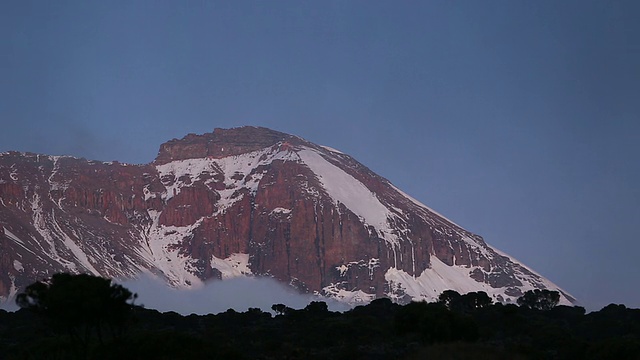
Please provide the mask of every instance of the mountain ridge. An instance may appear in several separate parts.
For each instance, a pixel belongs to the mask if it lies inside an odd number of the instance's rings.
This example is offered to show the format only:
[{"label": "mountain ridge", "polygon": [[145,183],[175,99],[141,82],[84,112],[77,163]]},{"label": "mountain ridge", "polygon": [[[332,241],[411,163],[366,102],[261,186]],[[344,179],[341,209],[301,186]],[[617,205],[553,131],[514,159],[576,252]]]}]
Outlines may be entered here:
[{"label": "mountain ridge", "polygon": [[112,277],[132,277],[145,270],[166,278],[175,287],[189,287],[209,279],[222,279],[238,276],[270,276],[306,292],[314,292],[352,303],[365,302],[384,295],[399,302],[435,298],[442,290],[487,291],[496,301],[511,302],[529,288],[548,288],[561,291],[564,303],[574,303],[575,299],[551,282],[485,243],[481,237],[470,232],[409,196],[350,156],[333,149],[314,144],[297,136],[259,127],[242,127],[198,135],[192,134],[163,143],[154,162],[140,165],[11,152],[0,154],[0,237],[0,296],[8,297],[32,281],[57,271],[86,272]]}]

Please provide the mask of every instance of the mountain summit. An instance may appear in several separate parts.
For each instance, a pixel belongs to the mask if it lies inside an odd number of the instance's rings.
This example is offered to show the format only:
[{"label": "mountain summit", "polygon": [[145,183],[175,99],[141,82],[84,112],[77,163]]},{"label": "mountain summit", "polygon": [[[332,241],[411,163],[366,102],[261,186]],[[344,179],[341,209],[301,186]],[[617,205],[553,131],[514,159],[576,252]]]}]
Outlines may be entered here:
[{"label": "mountain summit", "polygon": [[444,290],[451,289],[460,292],[485,291],[497,301],[512,302],[527,290],[542,288],[561,291],[561,303],[570,304],[576,300],[548,280],[487,244],[481,237],[466,230],[407,195],[345,153],[283,133],[259,127],[242,127],[176,139],[161,145],[157,158],[151,164],[136,165],[16,152],[0,153],[0,294],[5,300],[32,282],[59,272],[85,272],[108,277],[131,278],[144,271],[159,275],[176,287],[193,287],[208,279],[227,279],[239,276],[269,276],[305,292],[318,293],[351,303],[365,302],[384,296],[400,302],[435,299]]}]

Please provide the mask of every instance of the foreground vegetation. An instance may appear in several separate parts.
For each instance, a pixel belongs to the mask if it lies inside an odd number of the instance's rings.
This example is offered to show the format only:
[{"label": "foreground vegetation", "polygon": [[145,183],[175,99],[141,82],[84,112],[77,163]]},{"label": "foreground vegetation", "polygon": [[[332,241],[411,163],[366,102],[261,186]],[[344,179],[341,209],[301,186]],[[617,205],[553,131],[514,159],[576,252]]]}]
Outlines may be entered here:
[{"label": "foreground vegetation", "polygon": [[622,305],[610,305],[599,311],[586,314],[583,307],[557,306],[557,292],[543,291],[527,293],[514,305],[493,304],[488,296],[481,292],[461,295],[453,291],[444,292],[437,303],[415,302],[402,306],[383,298],[343,313],[329,312],[324,302],[312,302],[305,309],[295,310],[278,303],[272,307],[274,314],[253,308],[241,313],[231,310],[215,315],[198,315],[182,316],[173,312],[162,313],[134,305],[135,295],[126,289],[107,280],[87,275],[57,274],[49,282],[32,284],[17,300],[22,309],[14,313],[0,311],[0,359],[387,359],[640,359],[640,310],[627,308]]}]

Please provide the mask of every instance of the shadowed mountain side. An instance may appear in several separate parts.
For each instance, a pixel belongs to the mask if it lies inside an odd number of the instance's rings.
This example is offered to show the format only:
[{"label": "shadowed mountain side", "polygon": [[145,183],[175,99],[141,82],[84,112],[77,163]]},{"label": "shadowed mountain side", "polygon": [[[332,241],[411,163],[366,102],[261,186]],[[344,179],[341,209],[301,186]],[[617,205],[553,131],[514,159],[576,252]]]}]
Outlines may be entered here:
[{"label": "shadowed mountain side", "polygon": [[130,279],[142,272],[155,273],[177,288],[198,288],[204,281],[251,276],[271,277],[302,292],[327,296],[352,304],[365,303],[381,296],[402,303],[412,300],[434,300],[442,291],[451,289],[461,293],[483,291],[496,301],[511,303],[530,289],[559,290],[562,304],[571,304],[576,301],[559,287],[486,243],[482,237],[472,233],[407,195],[345,153],[266,128],[244,127],[175,139],[162,145],[155,163],[143,165],[98,162],[75,158],[12,152],[0,153],[0,296],[6,299],[32,282],[58,272],[89,273],[111,278]]}]

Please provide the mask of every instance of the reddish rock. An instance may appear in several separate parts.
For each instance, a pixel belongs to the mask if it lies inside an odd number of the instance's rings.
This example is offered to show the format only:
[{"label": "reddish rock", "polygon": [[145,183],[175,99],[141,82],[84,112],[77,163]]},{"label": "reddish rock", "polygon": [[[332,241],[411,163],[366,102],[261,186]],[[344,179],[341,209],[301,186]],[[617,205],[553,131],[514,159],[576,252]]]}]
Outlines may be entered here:
[{"label": "reddish rock", "polygon": [[[548,282],[525,268],[498,254],[477,235],[470,233],[400,193],[387,181],[350,157],[321,147],[294,136],[263,128],[245,127],[174,139],[162,145],[155,162],[145,165],[94,162],[81,159],[12,152],[0,153],[0,297],[57,271],[89,272],[112,277],[130,277],[145,269],[164,276],[174,285],[183,286],[199,280],[240,275],[247,265],[253,275],[271,276],[305,291],[327,292],[331,289],[358,290],[377,296],[402,296],[403,289],[398,289],[384,277],[390,269],[401,270],[414,280],[431,267],[434,258],[449,266],[469,269],[469,281],[480,289],[499,288],[506,297],[521,292],[523,276],[531,279],[527,286],[545,287]],[[336,175],[363,186],[389,213],[385,225],[370,224],[331,193],[298,154],[310,150],[338,169]],[[233,256],[248,256],[248,264],[234,264]]]}]

